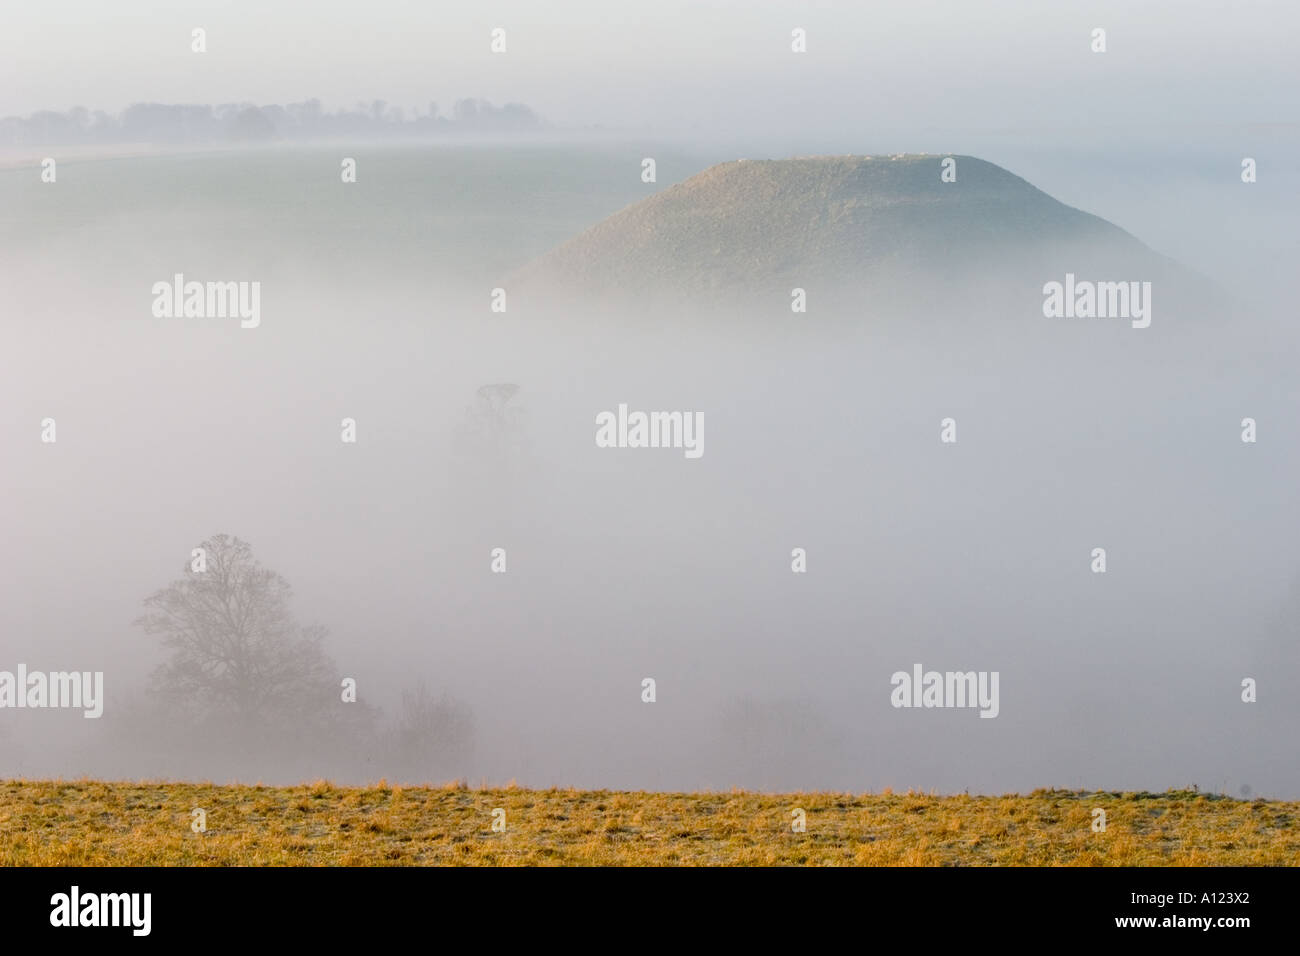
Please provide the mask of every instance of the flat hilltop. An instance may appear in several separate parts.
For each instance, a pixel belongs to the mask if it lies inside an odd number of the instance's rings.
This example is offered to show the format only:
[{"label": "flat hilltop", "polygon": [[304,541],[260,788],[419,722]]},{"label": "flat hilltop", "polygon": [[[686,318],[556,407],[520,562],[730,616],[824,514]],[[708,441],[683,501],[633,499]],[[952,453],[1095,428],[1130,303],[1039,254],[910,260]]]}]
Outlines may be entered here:
[{"label": "flat hilltop", "polygon": [[[1040,790],[1028,795],[978,796],[967,795],[714,792],[673,793],[471,788],[461,783],[438,787],[338,787],[325,782],[289,787],[202,784],[16,780],[0,783],[0,863],[6,866],[161,865],[165,866],[424,865],[1110,865],[1143,866],[1294,865],[1300,861],[1300,802],[1243,801],[1195,791],[1156,793]],[[1106,811],[1106,832],[1093,832],[1094,809]],[[806,832],[792,831],[796,809],[804,812]]]}]

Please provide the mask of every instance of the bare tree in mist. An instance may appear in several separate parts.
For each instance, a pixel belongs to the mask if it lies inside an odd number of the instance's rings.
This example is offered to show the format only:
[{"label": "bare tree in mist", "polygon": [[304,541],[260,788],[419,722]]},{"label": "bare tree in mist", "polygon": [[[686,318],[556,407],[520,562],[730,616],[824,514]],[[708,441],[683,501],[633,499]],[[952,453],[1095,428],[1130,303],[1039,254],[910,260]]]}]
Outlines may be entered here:
[{"label": "bare tree in mist", "polygon": [[520,387],[512,383],[483,384],[477,391],[475,402],[466,409],[464,422],[458,434],[459,445],[463,451],[484,466],[507,470],[526,449],[526,436],[523,410],[511,403]]},{"label": "bare tree in mist", "polygon": [[478,510],[485,520],[513,525],[525,510],[522,501],[532,492],[524,478],[531,460],[524,411],[513,402],[521,387],[512,383],[492,383],[478,387],[473,404],[465,409],[464,419],[455,432],[456,472],[464,507]]},{"label": "bare tree in mist", "polygon": [[466,706],[445,695],[435,698],[422,682],[411,690],[403,691],[393,739],[393,773],[402,779],[414,782],[429,782],[437,779],[463,776],[473,751],[474,725],[472,714]]},{"label": "bare tree in mist", "polygon": [[334,664],[321,648],[325,628],[299,625],[290,611],[291,586],[277,573],[259,565],[246,541],[222,534],[201,543],[206,555],[206,568],[200,572],[186,567],[185,576],[144,600],[148,612],[136,621],[147,633],[158,638],[172,656],[154,672],[155,687],[162,699],[207,715],[226,714],[245,727],[280,721],[291,724],[318,717],[337,702],[340,682]]},{"label": "bare tree in mist", "polygon": [[135,622],[171,653],[153,674],[151,695],[126,707],[121,746],[145,762],[140,771],[150,775],[276,779],[288,781],[326,776],[364,780],[384,772],[373,764],[375,746],[374,709],[359,701],[342,701],[340,674],[320,644],[327,633],[323,627],[298,623],[290,609],[291,589],[285,578],[257,562],[247,541],[223,534],[204,540],[205,568],[186,567],[183,577],[145,599],[146,613]]}]

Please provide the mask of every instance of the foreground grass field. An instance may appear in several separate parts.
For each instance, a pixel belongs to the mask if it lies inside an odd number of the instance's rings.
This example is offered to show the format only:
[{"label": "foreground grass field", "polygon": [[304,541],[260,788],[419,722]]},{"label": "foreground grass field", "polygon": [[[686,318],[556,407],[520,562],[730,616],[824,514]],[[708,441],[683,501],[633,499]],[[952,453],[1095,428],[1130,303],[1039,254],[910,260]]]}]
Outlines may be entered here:
[{"label": "foreground grass field", "polygon": [[[0,864],[7,865],[1059,865],[1294,865],[1300,862],[1300,803],[1248,802],[1186,790],[1162,794],[1044,791],[1003,797],[812,793],[776,795],[745,792],[688,794],[559,790],[371,787],[345,788],[323,783],[293,787],[233,786],[190,784],[7,781],[0,784]],[[1106,811],[1106,832],[1093,832],[1094,807]],[[796,807],[806,814],[806,832],[791,831]],[[194,832],[196,807],[205,811],[206,832]],[[496,809],[504,810],[504,831],[492,830]]]}]

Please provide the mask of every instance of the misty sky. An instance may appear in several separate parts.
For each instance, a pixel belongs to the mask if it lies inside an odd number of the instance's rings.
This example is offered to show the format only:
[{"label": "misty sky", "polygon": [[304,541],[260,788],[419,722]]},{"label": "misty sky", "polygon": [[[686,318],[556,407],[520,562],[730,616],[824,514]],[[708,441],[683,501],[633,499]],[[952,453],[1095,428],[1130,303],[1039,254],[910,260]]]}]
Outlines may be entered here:
[{"label": "misty sky", "polygon": [[[614,6],[600,1],[459,3],[378,0],[362,4],[324,0],[184,2],[173,0],[55,0],[39,4],[7,4],[0,36],[0,116],[79,106],[116,112],[133,102],[286,102],[318,97],[331,109],[379,98],[409,110],[466,97],[525,102],[559,126],[616,128],[664,137],[751,140],[831,141],[848,129],[918,133],[1053,131],[1081,144],[1195,129],[1207,135],[1295,121],[1297,4],[1264,0],[1227,5],[1199,0],[1082,3],[1011,0],[989,5],[937,0],[852,4],[825,2],[688,2],[681,0]],[[1089,32],[1099,25],[1107,30],[1109,50],[1103,57],[1089,52]],[[208,53],[190,53],[190,30],[198,25],[208,30]],[[508,53],[489,53],[489,30],[507,29]],[[808,54],[790,54],[790,30],[808,30]]]}]

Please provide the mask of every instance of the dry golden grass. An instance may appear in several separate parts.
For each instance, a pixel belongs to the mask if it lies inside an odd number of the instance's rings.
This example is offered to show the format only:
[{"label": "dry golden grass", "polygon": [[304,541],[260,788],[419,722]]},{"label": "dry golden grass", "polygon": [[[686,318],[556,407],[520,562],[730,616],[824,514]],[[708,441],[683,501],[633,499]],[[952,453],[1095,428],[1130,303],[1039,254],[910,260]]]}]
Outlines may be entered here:
[{"label": "dry golden grass", "polygon": [[[1161,794],[1046,791],[1000,797],[881,794],[667,793],[469,788],[458,783],[439,788],[337,787],[324,782],[292,787],[159,783],[113,783],[85,780],[0,782],[0,865],[1173,865],[1293,865],[1300,861],[1299,803],[1248,802],[1188,791]],[[798,806],[806,812],[807,832],[791,832],[791,811]],[[191,810],[206,810],[206,833],[191,832]],[[1090,829],[1095,806],[1107,811],[1107,832]],[[492,832],[493,808],[506,810],[506,831]]]}]

